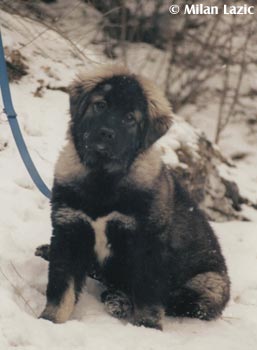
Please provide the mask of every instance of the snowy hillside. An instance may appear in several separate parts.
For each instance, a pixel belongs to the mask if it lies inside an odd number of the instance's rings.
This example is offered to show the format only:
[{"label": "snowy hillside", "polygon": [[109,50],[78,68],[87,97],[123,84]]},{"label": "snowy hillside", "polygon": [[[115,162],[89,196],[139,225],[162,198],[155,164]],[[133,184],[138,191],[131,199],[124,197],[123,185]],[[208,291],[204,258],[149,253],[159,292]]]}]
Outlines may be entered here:
[{"label": "snowy hillside", "polygon": [[[4,115],[0,115],[0,171],[1,175],[0,188],[1,197],[0,218],[0,349],[7,350],[14,348],[24,350],[69,350],[73,349],[102,350],[185,350],[210,350],[218,348],[222,350],[253,350],[257,347],[257,211],[245,207],[245,214],[253,220],[249,222],[234,222],[212,225],[219,237],[228,266],[232,284],[232,294],[230,302],[222,317],[218,321],[206,322],[197,320],[166,318],[163,332],[144,328],[139,328],[113,318],[107,314],[99,300],[101,286],[90,279],[71,319],[66,324],[58,325],[37,318],[44,306],[48,263],[34,256],[35,248],[40,244],[49,242],[51,231],[49,201],[43,197],[33,185],[21,162]],[[68,42],[55,33],[35,23],[0,12],[3,40],[9,50],[19,49],[26,60],[30,72],[18,82],[10,84],[15,107],[28,147],[41,175],[50,187],[52,180],[53,164],[62,145],[68,120],[68,95],[64,92],[52,89],[67,85],[80,68],[90,68],[92,61],[83,62],[73,54],[73,49]],[[231,172],[230,176],[243,177],[244,192],[251,193],[256,202],[257,197],[256,192],[250,190],[257,181],[257,174],[248,174],[239,169]],[[185,135],[177,127],[176,138],[168,145],[162,142],[162,147],[170,147],[170,152],[165,156],[168,162],[177,162],[176,154],[172,151]],[[99,56],[94,56],[94,52],[84,52],[91,60],[99,61]],[[36,35],[41,36],[31,44],[23,47]],[[187,143],[190,134],[186,128],[186,136]]]}]

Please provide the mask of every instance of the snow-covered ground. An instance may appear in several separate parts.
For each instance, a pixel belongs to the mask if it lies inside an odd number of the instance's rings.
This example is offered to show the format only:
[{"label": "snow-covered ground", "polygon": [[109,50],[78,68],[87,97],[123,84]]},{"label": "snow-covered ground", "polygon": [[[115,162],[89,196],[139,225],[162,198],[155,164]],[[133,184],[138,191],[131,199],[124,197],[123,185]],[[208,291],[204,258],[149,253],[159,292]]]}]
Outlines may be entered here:
[{"label": "snow-covered ground", "polygon": [[[49,201],[43,197],[34,186],[24,168],[16,149],[5,117],[0,115],[0,190],[1,196],[0,213],[0,349],[6,350],[14,348],[25,350],[85,349],[90,350],[151,350],[186,349],[255,350],[257,346],[257,212],[248,208],[244,209],[253,222],[233,222],[213,225],[218,235],[227,261],[232,283],[232,293],[230,302],[220,320],[209,322],[187,319],[165,318],[163,332],[142,327],[139,328],[113,318],[107,314],[99,300],[101,286],[90,279],[70,320],[63,325],[56,325],[44,320],[36,319],[44,307],[48,263],[33,255],[35,248],[40,244],[49,242],[51,231]],[[63,143],[68,117],[68,95],[62,92],[43,89],[43,97],[35,97],[34,93],[39,85],[38,79],[44,80],[44,85],[60,86],[67,85],[78,69],[82,67],[82,62],[72,55],[72,50],[66,42],[51,31],[46,31],[40,38],[22,49],[21,53],[26,57],[30,72],[19,82],[11,85],[14,103],[25,138],[33,159],[46,182],[51,186],[53,167],[56,157]],[[44,30],[41,26],[0,13],[4,44],[10,48],[19,48]],[[242,170],[241,175],[247,188],[247,174]],[[95,58],[92,53],[88,52],[91,58]]]}]

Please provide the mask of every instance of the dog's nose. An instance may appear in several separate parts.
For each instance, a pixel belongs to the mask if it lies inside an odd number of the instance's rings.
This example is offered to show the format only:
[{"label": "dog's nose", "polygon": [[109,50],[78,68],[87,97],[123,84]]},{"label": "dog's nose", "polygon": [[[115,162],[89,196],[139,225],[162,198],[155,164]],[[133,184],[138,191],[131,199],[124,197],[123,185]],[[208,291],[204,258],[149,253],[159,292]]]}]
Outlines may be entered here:
[{"label": "dog's nose", "polygon": [[110,129],[111,128],[102,127],[99,132],[100,136],[102,141],[110,141],[114,139],[115,138],[115,134],[114,130]]}]

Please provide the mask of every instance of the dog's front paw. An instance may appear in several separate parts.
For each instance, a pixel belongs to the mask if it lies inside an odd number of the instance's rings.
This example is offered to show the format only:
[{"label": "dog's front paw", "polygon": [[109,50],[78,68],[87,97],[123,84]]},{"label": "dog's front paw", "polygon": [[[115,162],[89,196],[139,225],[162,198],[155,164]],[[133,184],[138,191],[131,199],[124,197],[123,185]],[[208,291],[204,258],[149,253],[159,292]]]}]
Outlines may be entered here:
[{"label": "dog's front paw", "polygon": [[50,311],[46,309],[40,314],[41,315],[37,318],[47,320],[52,322],[55,323],[56,323],[56,321],[53,313],[49,312]]},{"label": "dog's front paw", "polygon": [[143,326],[149,328],[153,328],[158,330],[162,330],[162,325],[163,309],[159,307],[155,307],[151,307],[135,308],[134,315],[134,325],[139,326]]},{"label": "dog's front paw", "polygon": [[63,323],[67,321],[69,316],[69,315],[67,312],[67,308],[62,307],[64,306],[59,306],[48,303],[45,308],[39,317],[39,319],[44,319],[50,321],[54,323]]},{"label": "dog's front paw", "polygon": [[110,291],[106,290],[108,291],[103,292],[101,296],[101,299],[105,306],[107,312],[114,317],[121,319],[128,318],[131,316],[132,312],[132,303],[128,296],[124,293],[119,291],[113,291],[115,292]]}]

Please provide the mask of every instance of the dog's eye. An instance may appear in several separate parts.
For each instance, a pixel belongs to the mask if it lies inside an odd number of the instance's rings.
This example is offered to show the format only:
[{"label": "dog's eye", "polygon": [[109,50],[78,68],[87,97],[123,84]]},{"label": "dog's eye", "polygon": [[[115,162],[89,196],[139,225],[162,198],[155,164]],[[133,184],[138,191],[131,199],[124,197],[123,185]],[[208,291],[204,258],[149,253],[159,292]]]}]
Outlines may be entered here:
[{"label": "dog's eye", "polygon": [[135,118],[134,113],[131,112],[127,114],[126,117],[126,121],[127,123],[131,123],[131,124],[135,122]]},{"label": "dog's eye", "polygon": [[94,111],[97,113],[103,112],[106,109],[107,105],[106,101],[102,100],[100,101],[98,101],[94,102],[93,107]]}]

